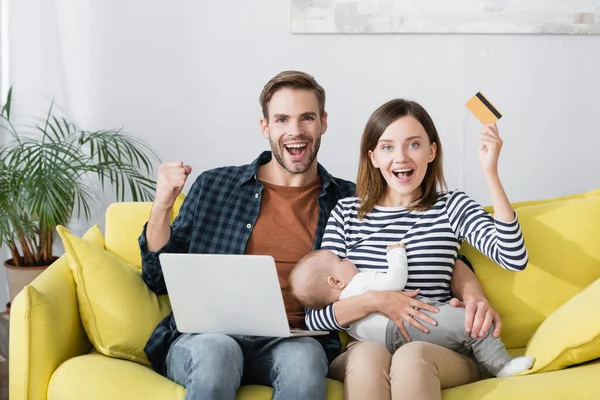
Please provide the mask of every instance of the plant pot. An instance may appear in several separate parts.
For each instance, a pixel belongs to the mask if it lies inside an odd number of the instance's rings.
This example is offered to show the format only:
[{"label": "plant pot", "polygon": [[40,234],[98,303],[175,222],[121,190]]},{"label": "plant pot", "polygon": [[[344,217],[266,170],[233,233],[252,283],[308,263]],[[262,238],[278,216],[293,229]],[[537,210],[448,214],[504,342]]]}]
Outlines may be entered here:
[{"label": "plant pot", "polygon": [[29,284],[49,266],[53,262],[58,258],[55,256],[50,264],[43,266],[17,266],[13,265],[12,259],[8,259],[4,263],[6,270],[7,281],[9,289],[9,300],[11,304],[15,297],[25,286]]}]

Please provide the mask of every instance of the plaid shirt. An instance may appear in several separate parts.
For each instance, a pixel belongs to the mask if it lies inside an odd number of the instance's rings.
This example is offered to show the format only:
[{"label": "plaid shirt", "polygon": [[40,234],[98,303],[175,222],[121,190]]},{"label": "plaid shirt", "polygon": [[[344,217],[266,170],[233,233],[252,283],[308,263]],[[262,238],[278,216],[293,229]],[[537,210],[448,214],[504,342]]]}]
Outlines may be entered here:
[{"label": "plaid shirt", "polygon": [[[218,168],[204,172],[195,181],[176,218],[172,223],[170,240],[158,252],[148,252],[146,243],[145,226],[139,240],[142,257],[142,276],[149,288],[159,295],[167,292],[158,256],[161,253],[199,253],[222,254],[244,254],[246,245],[259,214],[263,184],[257,179],[258,167],[271,161],[271,153],[267,151],[262,153],[252,164],[242,166]],[[322,238],[329,215],[339,199],[355,195],[355,185],[350,182],[332,177],[319,163],[318,171],[322,184],[322,191],[318,199],[320,211],[313,249],[320,248]],[[171,344],[180,334],[171,313],[156,327],[144,349],[154,369],[161,374],[166,375],[165,362],[167,353]],[[339,354],[341,346],[336,332],[320,338],[330,360]]]}]

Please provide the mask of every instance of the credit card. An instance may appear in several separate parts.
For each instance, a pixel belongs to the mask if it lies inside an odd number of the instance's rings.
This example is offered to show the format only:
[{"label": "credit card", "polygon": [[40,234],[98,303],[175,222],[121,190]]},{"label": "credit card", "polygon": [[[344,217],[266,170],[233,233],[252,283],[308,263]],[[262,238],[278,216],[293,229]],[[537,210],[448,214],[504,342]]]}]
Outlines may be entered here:
[{"label": "credit card", "polygon": [[503,115],[498,111],[496,107],[492,105],[486,97],[479,92],[468,101],[467,100],[466,106],[480,121],[483,124],[488,124],[497,122]]}]

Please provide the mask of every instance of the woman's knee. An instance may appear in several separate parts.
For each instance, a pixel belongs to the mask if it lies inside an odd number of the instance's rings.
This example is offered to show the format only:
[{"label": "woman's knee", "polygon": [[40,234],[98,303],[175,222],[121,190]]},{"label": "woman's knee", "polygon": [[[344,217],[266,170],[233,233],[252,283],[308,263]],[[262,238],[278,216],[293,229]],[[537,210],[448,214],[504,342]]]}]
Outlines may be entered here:
[{"label": "woman's knee", "polygon": [[418,363],[433,361],[431,355],[439,350],[440,346],[422,341],[417,341],[415,342],[410,342],[403,345],[396,350],[392,358],[392,363],[395,367],[398,364],[410,365],[414,367]]},{"label": "woman's knee", "polygon": [[[400,347],[393,356],[390,371],[392,381],[401,381],[405,383],[407,379],[416,381],[431,382],[435,381],[437,385],[443,388],[447,388],[475,381],[479,378],[479,373],[476,365],[472,360],[465,356],[443,347],[435,344],[424,342],[410,342]],[[411,371],[408,377],[405,371]]]},{"label": "woman's knee", "polygon": [[382,374],[386,376],[388,375],[391,362],[391,355],[385,346],[375,342],[366,341],[357,343],[347,350],[346,376],[350,374],[364,375],[367,376],[374,374]]}]

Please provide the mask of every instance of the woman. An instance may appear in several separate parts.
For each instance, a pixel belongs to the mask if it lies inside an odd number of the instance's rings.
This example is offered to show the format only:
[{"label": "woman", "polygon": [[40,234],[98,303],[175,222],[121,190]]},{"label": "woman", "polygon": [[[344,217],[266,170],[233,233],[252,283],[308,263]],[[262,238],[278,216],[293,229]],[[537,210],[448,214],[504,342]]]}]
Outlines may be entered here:
[{"label": "woman", "polygon": [[[452,298],[453,288],[462,287],[454,282],[463,280],[468,272],[454,264],[462,239],[466,240],[506,269],[517,271],[524,269],[527,263],[527,254],[517,219],[499,180],[497,168],[502,141],[494,124],[486,125],[481,132],[480,160],[495,209],[495,220],[463,192],[443,192],[445,185],[442,163],[442,146],[431,116],[416,102],[395,99],[385,104],[375,111],[368,121],[363,134],[357,188],[358,197],[341,200],[331,214],[321,248],[330,250],[342,257],[347,257],[362,270],[384,270],[387,266],[385,256],[387,245],[401,241],[405,243],[409,262],[409,277],[405,293],[390,292],[384,296],[395,296],[395,312],[366,299],[369,294],[335,302],[330,316],[336,326],[345,326],[374,312],[380,312],[396,322],[406,338],[404,322],[427,332],[426,324],[435,325],[435,321],[419,310],[436,310],[415,296],[421,296],[456,305],[458,301]],[[477,365],[469,358],[436,345],[420,342],[403,345],[392,357],[383,346],[369,342],[354,343],[330,365],[330,375],[345,382],[347,399],[441,399],[441,390],[477,380],[479,376]],[[499,325],[496,313],[489,307],[473,322],[473,310],[467,309],[466,325],[475,322],[472,335],[484,336],[493,319]],[[380,293],[374,293],[380,302],[391,302]],[[317,311],[309,319],[326,315]],[[495,337],[500,332],[496,326]]]}]

